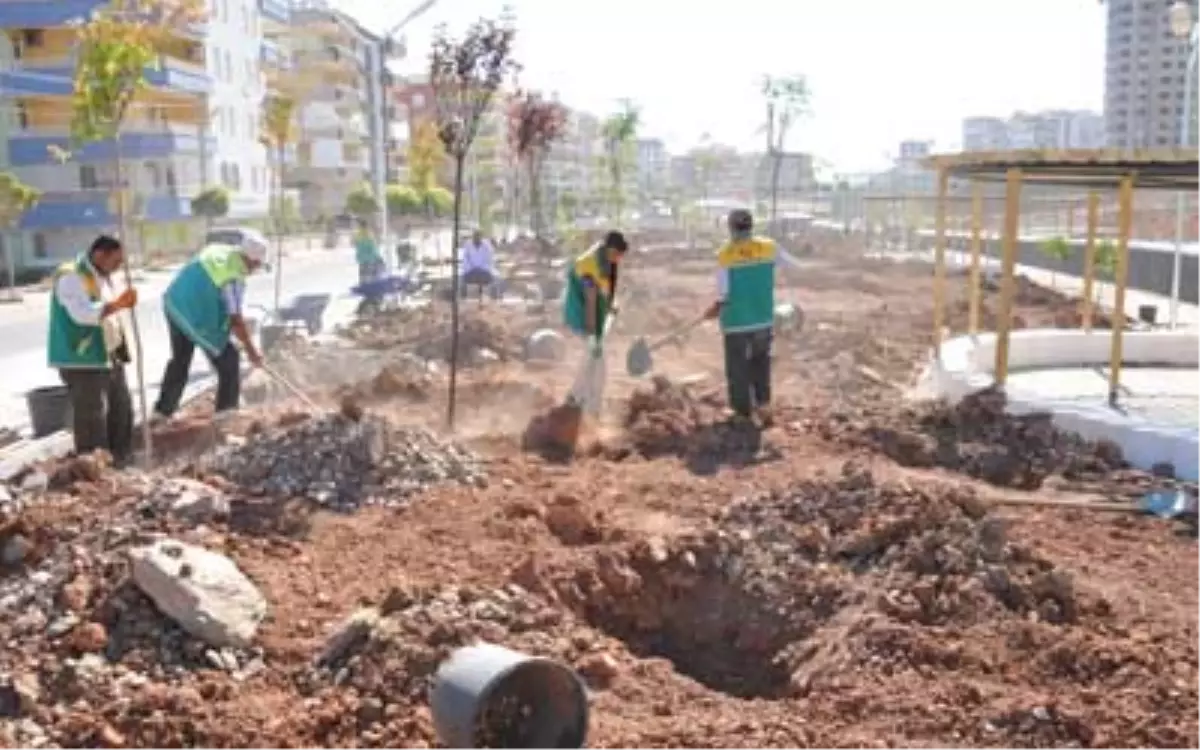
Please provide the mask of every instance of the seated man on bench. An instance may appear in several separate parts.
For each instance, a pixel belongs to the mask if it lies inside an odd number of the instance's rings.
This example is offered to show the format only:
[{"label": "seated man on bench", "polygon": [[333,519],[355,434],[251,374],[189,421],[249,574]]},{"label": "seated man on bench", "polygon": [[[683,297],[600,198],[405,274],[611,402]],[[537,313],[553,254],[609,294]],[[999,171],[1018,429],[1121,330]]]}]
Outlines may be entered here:
[{"label": "seated man on bench", "polygon": [[478,287],[478,298],[482,301],[485,289],[491,288],[495,280],[494,259],[494,249],[490,241],[484,238],[481,231],[477,229],[472,233],[471,239],[463,245],[460,252],[461,264],[461,276],[462,294],[465,299],[468,293],[468,287],[473,286]]}]

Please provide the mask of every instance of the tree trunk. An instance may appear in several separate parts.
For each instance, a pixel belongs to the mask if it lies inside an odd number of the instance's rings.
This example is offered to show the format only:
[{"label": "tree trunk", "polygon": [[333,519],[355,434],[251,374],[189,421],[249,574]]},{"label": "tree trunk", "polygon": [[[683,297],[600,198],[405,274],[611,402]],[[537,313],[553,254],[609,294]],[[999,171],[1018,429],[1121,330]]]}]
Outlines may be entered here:
[{"label": "tree trunk", "polygon": [[278,317],[281,304],[282,284],[282,268],[283,246],[282,224],[281,220],[283,197],[283,163],[284,153],[282,148],[277,148],[276,157],[275,195],[273,200],[275,215],[276,254],[274,272],[274,308],[276,317]]},{"label": "tree trunk", "polygon": [[451,328],[449,386],[447,406],[447,425],[453,429],[455,419],[459,331],[460,280],[459,275],[459,241],[462,201],[462,183],[465,155],[460,155],[456,157],[455,172],[455,185],[453,210],[451,257],[452,290],[451,311]]},{"label": "tree trunk", "polygon": [[782,154],[777,150],[772,156],[771,189],[771,195],[770,218],[773,223],[776,221],[778,210],[778,196],[780,175],[782,163]]},{"label": "tree trunk", "polygon": [[[133,355],[136,370],[139,405],[142,415],[143,459],[146,467],[153,466],[153,443],[145,377],[145,368],[140,329],[135,308],[129,312],[130,327],[133,341]],[[122,244],[126,246],[129,236],[127,224],[126,191],[120,140],[120,131],[114,136],[114,168],[117,187],[117,208],[119,232]],[[128,288],[134,288],[134,282],[129,260],[129,254],[127,249],[123,268],[124,280]]]}]

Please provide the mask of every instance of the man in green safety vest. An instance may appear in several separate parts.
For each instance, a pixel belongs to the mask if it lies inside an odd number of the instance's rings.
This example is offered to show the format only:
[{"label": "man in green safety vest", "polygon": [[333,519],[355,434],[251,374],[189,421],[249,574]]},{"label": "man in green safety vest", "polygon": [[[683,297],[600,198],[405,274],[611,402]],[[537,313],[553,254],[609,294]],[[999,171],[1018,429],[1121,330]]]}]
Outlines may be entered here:
[{"label": "man in green safety vest", "polygon": [[610,231],[603,240],[575,259],[568,272],[564,303],[564,324],[575,334],[587,339],[588,357],[572,388],[568,402],[596,415],[601,407],[605,377],[603,358],[603,339],[616,312],[614,305],[620,263],[628,249],[626,238],[620,231]]},{"label": "man in green safety vest", "polygon": [[737,209],[728,215],[730,238],[718,251],[717,298],[705,312],[707,319],[718,319],[724,340],[724,365],[729,405],[738,419],[750,420],[757,416],[764,427],[771,423],[771,363],[775,300],[774,294],[776,262],[781,259],[796,268],[800,262],[778,247],[773,239],[753,234],[753,218],[749,210]]},{"label": "man in green safety vest", "polygon": [[124,261],[122,244],[112,236],[99,236],[87,252],[60,266],[54,274],[50,303],[48,349],[49,366],[58,370],[67,389],[72,411],[72,429],[76,454],[83,454],[98,449],[108,450],[117,466],[126,465],[132,454],[134,417],[131,397],[124,374],[124,365],[130,361],[118,313],[134,308],[137,300],[136,291],[130,287],[117,294],[110,279]]},{"label": "man in green safety vest", "polygon": [[238,408],[240,395],[239,353],[231,340],[231,334],[240,342],[252,366],[261,366],[262,358],[250,335],[243,316],[243,306],[247,276],[264,264],[268,250],[267,240],[260,233],[243,230],[240,245],[212,244],[207,246],[182,268],[166,290],[164,304],[170,337],[171,357],[166,366],[155,411],[159,417],[170,417],[178,408],[188,377],[195,348],[199,347],[209,359],[218,377],[216,400],[216,412]]}]

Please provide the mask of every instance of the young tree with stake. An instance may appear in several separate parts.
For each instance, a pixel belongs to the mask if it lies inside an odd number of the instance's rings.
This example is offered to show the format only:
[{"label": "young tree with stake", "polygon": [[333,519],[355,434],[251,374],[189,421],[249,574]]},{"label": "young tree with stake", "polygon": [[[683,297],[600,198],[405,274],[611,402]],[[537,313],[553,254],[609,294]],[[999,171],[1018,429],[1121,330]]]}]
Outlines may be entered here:
[{"label": "young tree with stake", "polygon": [[467,156],[478,133],[481,120],[489,109],[497,91],[518,69],[512,57],[515,29],[508,20],[481,19],[470,26],[461,38],[455,39],[442,27],[436,34],[430,55],[430,82],[433,94],[439,139],[454,163],[452,252],[451,353],[447,421],[453,427],[456,405],[457,363],[459,333],[459,255],[464,168]]},{"label": "young tree with stake", "polygon": [[[41,195],[40,191],[27,185],[10,172],[2,172],[0,176],[0,228],[8,230],[15,229],[26,212],[36,205]],[[9,244],[5,242],[3,259],[6,269],[9,294],[16,299],[16,280],[15,261]]]},{"label": "young tree with stake", "polygon": [[[128,242],[127,192],[120,139],[125,118],[139,93],[148,87],[146,70],[156,67],[172,36],[202,20],[206,6],[203,0],[114,0],[78,28],[73,81],[71,133],[74,144],[111,140],[114,146],[114,161],[116,210],[121,241]],[[152,440],[144,374],[143,349],[136,315],[130,314],[130,319],[138,379],[139,402],[143,416],[143,437],[146,462],[152,461]],[[129,264],[123,265],[126,285],[132,289],[132,277]]]},{"label": "young tree with stake", "polygon": [[762,93],[765,99],[767,119],[766,125],[767,149],[771,167],[771,178],[770,217],[773,222],[777,218],[779,185],[787,138],[793,125],[801,118],[808,114],[811,93],[805,76],[798,74],[783,77],[765,76],[762,86]]},{"label": "young tree with stake", "polygon": [[261,106],[261,126],[260,141],[267,149],[274,167],[272,180],[270,205],[276,218],[275,228],[274,309],[278,312],[281,304],[282,282],[283,231],[285,166],[287,148],[296,140],[295,120],[298,106],[298,97],[294,94],[278,90],[268,92],[264,97]]},{"label": "young tree with stake", "polygon": [[536,239],[541,240],[542,216],[540,178],[546,159],[554,143],[562,140],[567,133],[568,115],[566,108],[560,103],[545,99],[539,93],[528,91],[520,93],[513,101],[508,112],[510,146],[517,159],[525,166],[529,195],[531,227]]},{"label": "young tree with stake", "polygon": [[631,102],[625,99],[620,110],[609,117],[602,126],[604,149],[604,157],[610,178],[611,200],[614,225],[620,228],[624,212],[624,176],[631,145],[636,138],[640,125],[640,110]]}]

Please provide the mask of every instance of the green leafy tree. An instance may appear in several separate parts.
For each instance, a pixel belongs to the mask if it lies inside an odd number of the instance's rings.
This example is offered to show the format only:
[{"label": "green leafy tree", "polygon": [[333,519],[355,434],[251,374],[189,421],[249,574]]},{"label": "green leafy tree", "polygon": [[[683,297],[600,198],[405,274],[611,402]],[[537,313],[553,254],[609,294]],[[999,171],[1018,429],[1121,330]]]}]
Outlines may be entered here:
[{"label": "green leafy tree", "polygon": [[[1100,278],[1105,279],[1112,283],[1115,278],[1117,259],[1117,247],[1115,243],[1108,239],[1097,242],[1094,252],[1094,267],[1096,275]],[[1100,300],[1101,289],[1100,284],[1096,284],[1094,303],[1098,304]]]},{"label": "green leafy tree", "polygon": [[482,19],[469,26],[461,38],[451,37],[443,26],[435,35],[430,54],[429,80],[433,93],[438,137],[454,164],[452,252],[453,294],[451,309],[451,346],[447,422],[453,427],[456,407],[457,363],[459,332],[459,254],[465,162],[479,131],[482,119],[489,110],[496,92],[517,70],[512,51],[516,31],[509,17],[499,21]]},{"label": "green leafy tree", "polygon": [[[2,172],[0,176],[0,229],[9,230],[16,229],[25,213],[35,206],[41,196],[40,191],[23,183],[20,179],[10,172]],[[7,271],[7,282],[11,293],[15,294],[16,280],[15,260],[12,256],[10,243],[4,243],[4,264]]]},{"label": "green leafy tree", "polygon": [[622,103],[621,109],[607,118],[601,128],[604,152],[604,160],[610,180],[610,193],[609,198],[612,209],[612,220],[617,227],[621,226],[625,208],[624,179],[628,165],[632,158],[632,150],[640,125],[640,110],[631,102],[625,99]]},{"label": "green leafy tree", "polygon": [[379,211],[379,203],[369,183],[364,182],[352,189],[347,196],[345,206],[345,212],[358,219],[365,220],[371,220]]},{"label": "green leafy tree", "polygon": [[772,220],[777,219],[779,185],[783,160],[786,153],[787,138],[794,124],[809,113],[811,94],[806,77],[799,74],[785,76],[765,76],[762,85],[762,93],[765,99],[767,116],[766,127],[768,156],[771,161],[770,203]]},{"label": "green leafy tree", "polygon": [[196,195],[191,201],[191,210],[193,215],[205,218],[207,227],[212,228],[214,220],[228,215],[230,208],[230,193],[224,186],[214,186],[206,189]]},{"label": "green leafy tree", "polygon": [[[204,18],[204,0],[113,0],[77,28],[77,38],[74,50],[75,66],[73,73],[71,135],[73,145],[110,140],[114,146],[114,159],[116,211],[122,242],[128,242],[128,190],[125,178],[120,138],[126,117],[138,93],[147,87],[146,70],[155,67],[180,30],[189,28]],[[130,315],[140,406],[143,414],[148,415],[143,349],[136,315]],[[143,436],[146,462],[153,461],[150,419],[144,419]],[[133,280],[128,261],[124,266],[125,283],[132,287]]]},{"label": "green leafy tree", "polygon": [[429,217],[434,216],[434,206],[426,200],[434,189],[439,188],[438,177],[447,159],[445,149],[439,137],[437,124],[429,119],[419,123],[409,143],[407,156],[410,187],[425,201],[424,206]]},{"label": "green leafy tree", "polygon": [[[1066,262],[1070,257],[1072,253],[1072,248],[1070,244],[1064,237],[1058,236],[1044,239],[1040,245],[1040,250],[1046,257],[1057,261],[1061,264]],[[1051,268],[1051,287],[1056,289],[1056,268]]]}]

